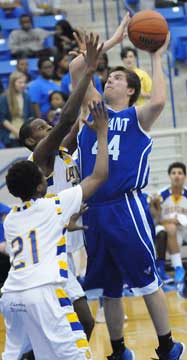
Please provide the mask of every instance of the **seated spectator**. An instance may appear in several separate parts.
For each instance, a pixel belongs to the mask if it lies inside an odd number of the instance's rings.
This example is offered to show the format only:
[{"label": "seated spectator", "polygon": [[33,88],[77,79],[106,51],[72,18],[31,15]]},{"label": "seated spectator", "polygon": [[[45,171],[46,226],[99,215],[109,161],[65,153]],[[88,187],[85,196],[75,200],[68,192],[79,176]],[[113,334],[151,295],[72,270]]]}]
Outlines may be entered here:
[{"label": "seated spectator", "polygon": [[136,64],[137,52],[135,48],[129,47],[124,47],[121,51],[121,58],[123,62],[125,67],[130,70],[135,72],[138,76],[140,78],[141,84],[141,92],[139,97],[136,103],[136,105],[143,105],[147,99],[151,98],[150,97],[152,85],[152,81],[150,77],[147,72],[137,67]]},{"label": "seated spectator", "polygon": [[96,73],[100,79],[101,80],[103,91],[106,81],[107,81],[110,70],[110,67],[108,65],[108,55],[105,53],[101,53],[98,60],[98,64]]},{"label": "seated spectator", "polygon": [[69,70],[69,58],[67,54],[65,53],[63,54],[59,54],[59,55],[55,57],[54,62],[54,73],[53,78],[57,85],[61,86],[61,82],[63,77]]},{"label": "seated spectator", "polygon": [[[168,169],[168,174],[170,178],[170,185],[159,193],[161,210],[160,211],[160,221],[156,228],[157,236],[161,231],[165,231],[167,234],[167,249],[170,255],[172,265],[175,271],[175,282],[180,284],[183,280],[185,274],[182,262],[180,250],[182,245],[183,241],[187,241],[187,190],[184,185],[186,177],[186,168],[185,164],[179,162],[175,162],[170,165]],[[165,262],[159,264],[159,268],[161,277],[163,276],[162,274],[165,270]]]},{"label": "seated spectator", "polygon": [[25,56],[28,57],[38,57],[44,55],[49,55],[53,53],[52,49],[46,49],[43,44],[45,39],[52,34],[52,32],[39,28],[32,28],[32,18],[28,15],[22,15],[20,18],[20,23],[21,29],[13,30],[10,34],[8,41],[8,45],[10,49],[12,56],[19,57]]},{"label": "seated spectator", "polygon": [[20,0],[0,0],[0,18],[12,17],[20,17],[23,13],[24,15],[25,10],[23,9],[22,4]]},{"label": "seated spectator", "polygon": [[50,93],[51,93],[56,90],[60,90],[60,87],[56,84],[52,78],[53,78],[54,68],[53,62],[48,58],[41,58],[38,62],[38,67],[40,75],[33,81],[29,84],[28,90],[31,100],[33,104],[34,112],[36,117],[46,117],[46,115],[50,108],[49,97]]},{"label": "seated spectator", "polygon": [[63,53],[65,52],[67,53],[75,48],[77,48],[77,43],[74,37],[73,33],[76,32],[76,29],[73,29],[70,23],[66,20],[61,20],[56,23],[54,39],[54,45],[59,53]]},{"label": "seated spectator", "polygon": [[9,85],[7,90],[5,94],[0,96],[0,141],[7,147],[13,147],[20,146],[19,139],[18,141],[19,135],[19,130],[23,123],[29,120],[33,115],[32,105],[29,96],[25,91],[26,81],[25,75],[19,72],[15,72],[10,75],[9,81]]},{"label": "seated spectator", "polygon": [[48,113],[47,114],[47,121],[50,125],[55,126],[59,121],[61,112],[64,105],[67,99],[67,97],[60,91],[54,91],[50,94],[49,99],[50,105],[51,107]]},{"label": "seated spectator", "polygon": [[22,72],[25,75],[26,79],[26,83],[30,82],[32,79],[32,78],[28,70],[29,70],[29,66],[28,61],[26,57],[21,57],[17,59],[17,61],[16,68],[18,72]]},{"label": "seated spectator", "polygon": [[29,0],[28,3],[29,8],[31,13],[36,16],[39,15],[53,15],[62,14],[67,15],[65,11],[61,8],[62,1],[58,0]]}]

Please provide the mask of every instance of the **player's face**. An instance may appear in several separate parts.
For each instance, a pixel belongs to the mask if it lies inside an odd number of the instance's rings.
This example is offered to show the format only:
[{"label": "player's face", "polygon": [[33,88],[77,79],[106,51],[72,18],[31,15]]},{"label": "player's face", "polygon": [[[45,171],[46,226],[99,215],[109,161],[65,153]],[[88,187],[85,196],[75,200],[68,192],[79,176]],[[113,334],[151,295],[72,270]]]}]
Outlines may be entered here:
[{"label": "player's face", "polygon": [[126,74],[122,71],[116,71],[111,73],[110,73],[104,88],[104,95],[105,97],[107,102],[110,103],[110,101],[116,100],[122,97],[122,95],[125,99],[128,95],[128,86],[126,78]]},{"label": "player's face", "polygon": [[33,120],[30,126],[31,126],[32,134],[32,138],[35,142],[36,146],[38,144],[40,140],[41,140],[47,136],[49,136],[48,135],[52,128],[52,126],[48,124],[45,120],[41,119],[36,119],[34,120]]},{"label": "player's face", "polygon": [[134,53],[132,51],[128,51],[127,54],[128,55],[124,58],[123,59],[124,66],[128,69],[131,70],[136,66],[136,59]]},{"label": "player's face", "polygon": [[171,171],[170,175],[171,185],[177,187],[183,187],[184,185],[184,181],[185,183],[186,176],[181,168],[173,168]]}]

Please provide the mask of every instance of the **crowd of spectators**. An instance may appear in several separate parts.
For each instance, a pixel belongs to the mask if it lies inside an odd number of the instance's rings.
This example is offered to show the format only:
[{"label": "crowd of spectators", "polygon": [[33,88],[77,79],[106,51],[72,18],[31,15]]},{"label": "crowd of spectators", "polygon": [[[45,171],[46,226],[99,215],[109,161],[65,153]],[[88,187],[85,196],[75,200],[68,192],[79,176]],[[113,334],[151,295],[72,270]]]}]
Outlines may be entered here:
[{"label": "crowd of spectators", "polygon": [[[7,38],[7,42],[10,52],[10,61],[16,62],[15,71],[7,76],[6,81],[0,74],[0,149],[8,147],[14,147],[21,146],[18,139],[19,130],[21,125],[32,118],[37,117],[43,118],[51,124],[57,123],[61,108],[71,94],[72,88],[69,66],[72,57],[76,56],[79,50],[84,50],[83,37],[84,31],[75,28],[65,19],[64,12],[60,5],[60,1],[27,1],[28,8],[26,12],[21,1],[6,1],[6,4],[0,1],[0,17],[5,18],[10,18],[17,17],[20,26],[10,31]],[[136,49],[122,48],[121,58],[125,66],[130,68],[136,72],[141,79],[142,85],[142,91],[141,96],[143,101],[149,98],[151,89],[151,80],[148,74],[136,66],[137,58]],[[98,91],[102,94],[110,69],[108,55],[104,53],[100,55],[97,71],[92,79]],[[53,29],[35,27],[35,17],[50,15],[57,16],[56,22]],[[35,60],[36,69],[30,69],[30,61]],[[59,15],[63,15],[59,21]],[[131,65],[129,60],[131,57]]]}]

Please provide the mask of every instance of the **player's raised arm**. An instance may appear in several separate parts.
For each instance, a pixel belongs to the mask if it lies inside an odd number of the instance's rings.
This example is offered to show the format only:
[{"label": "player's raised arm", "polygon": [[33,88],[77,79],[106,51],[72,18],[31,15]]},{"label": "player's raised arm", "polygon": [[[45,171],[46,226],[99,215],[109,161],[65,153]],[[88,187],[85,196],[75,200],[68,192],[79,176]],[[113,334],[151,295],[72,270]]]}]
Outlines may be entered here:
[{"label": "player's raised arm", "polygon": [[45,164],[50,162],[50,160],[54,158],[54,156],[69,128],[75,121],[77,119],[80,107],[82,102],[91,79],[97,67],[98,58],[102,49],[102,44],[98,47],[99,37],[98,35],[95,39],[92,33],[90,36],[86,36],[86,47],[87,51],[85,56],[86,68],[84,73],[76,88],[72,93],[62,110],[61,117],[59,123],[50,131],[48,136],[43,139],[38,145],[34,151],[34,159],[41,167]]},{"label": "player's raised arm", "polygon": [[166,39],[166,40],[163,46],[156,51],[151,54],[153,71],[152,84],[152,90],[150,100],[144,105],[136,108],[138,118],[140,123],[142,127],[145,131],[149,131],[154,122],[158,117],[162,111],[164,107],[166,99],[166,85],[162,68],[162,56],[166,51],[169,43],[170,37],[169,32]]},{"label": "player's raised arm", "polygon": [[93,102],[92,107],[90,104],[89,109],[92,115],[93,121],[91,122],[85,121],[86,125],[92,129],[96,131],[97,135],[98,147],[95,165],[92,174],[84,179],[80,184],[82,188],[83,194],[83,200],[85,200],[91,196],[99,187],[103,182],[107,180],[108,174],[108,143],[107,139],[108,129],[108,118],[107,111],[105,108],[104,103],[99,103]]},{"label": "player's raised arm", "polygon": [[[129,14],[128,12],[124,17],[120,24],[117,28],[115,32],[109,40],[105,41],[103,47],[102,52],[106,52],[114,47],[115,45],[120,44],[127,35],[127,27],[130,19]],[[77,83],[80,79],[80,77],[83,72],[85,68],[85,64],[84,57],[83,55],[78,55],[75,59],[74,58],[70,64],[70,70],[72,81],[72,87],[74,88],[77,84]],[[88,102],[93,100],[94,99],[99,99],[100,95],[94,87],[92,83],[91,83],[88,90],[89,92]],[[84,48],[84,39],[83,34],[80,33],[78,36],[76,34],[74,35],[81,50],[85,49]]]}]

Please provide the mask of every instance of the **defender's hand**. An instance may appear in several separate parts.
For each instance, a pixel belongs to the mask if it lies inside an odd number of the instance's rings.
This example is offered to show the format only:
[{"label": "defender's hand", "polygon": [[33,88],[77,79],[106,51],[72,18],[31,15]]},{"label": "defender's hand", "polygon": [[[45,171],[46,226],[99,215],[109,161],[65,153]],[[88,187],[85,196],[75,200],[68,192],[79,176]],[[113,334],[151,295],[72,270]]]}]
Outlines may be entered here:
[{"label": "defender's hand", "polygon": [[83,203],[81,206],[80,210],[79,212],[72,215],[70,219],[69,223],[66,227],[69,232],[77,231],[78,230],[87,230],[88,228],[88,226],[80,225],[77,224],[77,222],[81,215],[88,210],[88,207],[86,203]]},{"label": "defender's hand", "polygon": [[101,52],[104,44],[103,43],[98,46],[99,40],[99,35],[94,36],[93,32],[92,34],[91,32],[89,36],[87,35],[85,36],[86,48],[86,54],[84,55],[88,70],[94,73],[96,71],[98,63],[98,59]]},{"label": "defender's hand", "polygon": [[92,106],[90,103],[88,106],[93,119],[91,122],[87,120],[83,120],[84,123],[91,129],[99,133],[104,132],[108,132],[108,117],[107,110],[104,104],[104,102],[96,103],[94,100]]}]

